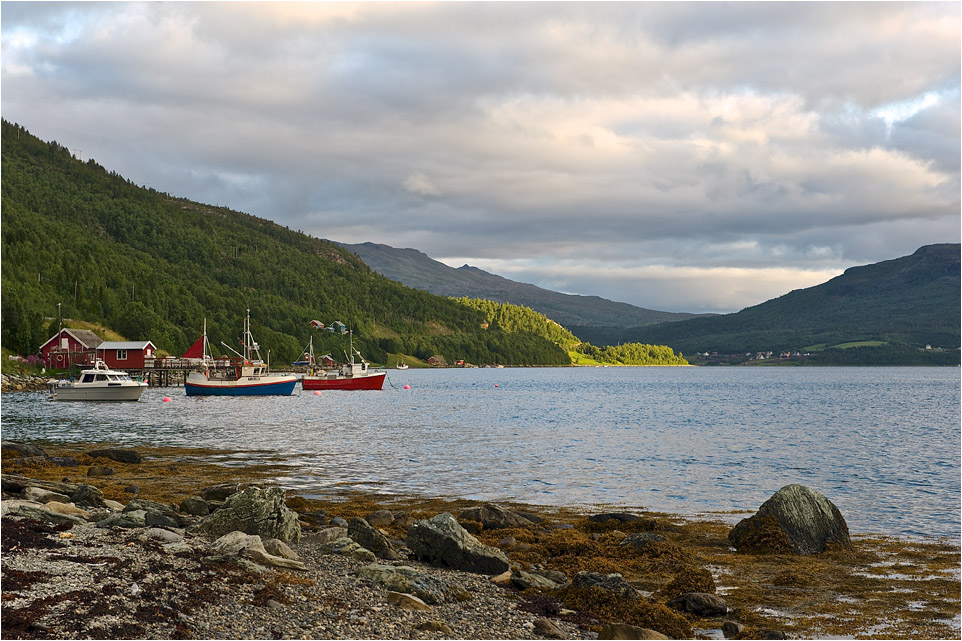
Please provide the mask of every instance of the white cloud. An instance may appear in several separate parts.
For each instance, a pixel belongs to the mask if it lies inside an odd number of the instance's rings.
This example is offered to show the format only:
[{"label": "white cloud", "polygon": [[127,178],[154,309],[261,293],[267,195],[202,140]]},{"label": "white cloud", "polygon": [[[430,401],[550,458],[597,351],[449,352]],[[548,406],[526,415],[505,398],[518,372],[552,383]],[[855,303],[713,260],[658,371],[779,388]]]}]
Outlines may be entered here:
[{"label": "white cloud", "polygon": [[426,175],[420,172],[416,172],[411,174],[404,180],[402,184],[406,191],[421,196],[440,196],[441,192],[437,188]]}]

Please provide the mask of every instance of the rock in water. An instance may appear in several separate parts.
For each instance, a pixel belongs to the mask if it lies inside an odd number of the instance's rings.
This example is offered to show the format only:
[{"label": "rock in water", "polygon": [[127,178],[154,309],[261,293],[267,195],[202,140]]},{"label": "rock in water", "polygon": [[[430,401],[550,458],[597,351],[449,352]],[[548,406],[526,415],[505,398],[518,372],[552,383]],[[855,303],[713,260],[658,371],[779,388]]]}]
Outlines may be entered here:
[{"label": "rock in water", "polygon": [[501,550],[482,544],[459,524],[452,514],[445,512],[427,520],[416,521],[408,530],[407,545],[419,559],[440,564],[469,572],[493,575],[500,574],[509,568],[508,559]]},{"label": "rock in water", "polygon": [[201,533],[217,538],[234,531],[238,531],[267,538],[276,538],[286,543],[296,543],[300,540],[301,530],[297,513],[286,506],[284,490],[275,487],[263,489],[256,487],[250,487],[228,497],[223,507],[212,514],[199,524],[198,529]]},{"label": "rock in water", "polygon": [[798,484],[793,484],[782,488],[763,504],[755,515],[739,522],[728,535],[729,540],[737,550],[752,553],[791,553],[806,555],[822,552],[830,545],[852,549],[847,525],[837,507],[822,494]]}]

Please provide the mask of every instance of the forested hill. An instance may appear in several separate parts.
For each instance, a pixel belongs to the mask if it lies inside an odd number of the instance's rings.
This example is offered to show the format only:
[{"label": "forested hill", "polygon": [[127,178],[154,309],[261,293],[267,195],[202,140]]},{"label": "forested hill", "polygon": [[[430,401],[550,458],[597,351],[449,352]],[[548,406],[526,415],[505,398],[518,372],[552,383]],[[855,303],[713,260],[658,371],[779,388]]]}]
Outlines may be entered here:
[{"label": "forested hill", "polygon": [[516,282],[468,265],[454,268],[435,260],[415,249],[401,249],[369,242],[358,244],[338,244],[356,254],[374,270],[405,285],[443,296],[476,298],[528,307],[559,323],[583,340],[602,345],[628,342],[632,328],[690,319],[703,315],[651,310],[594,296],[565,294],[544,289],[531,284]]},{"label": "forested hill", "polygon": [[[104,324],[132,340],[149,339],[161,349],[180,355],[198,336],[205,317],[213,346],[223,341],[235,347],[246,308],[250,308],[254,335],[276,364],[296,359],[309,340],[311,320],[341,321],[355,330],[355,344],[368,359],[385,364],[388,354],[408,354],[424,360],[438,353],[450,361],[463,359],[476,363],[527,364],[569,364],[567,352],[542,336],[523,331],[508,332],[487,323],[482,312],[448,299],[406,287],[373,271],[356,256],[334,245],[247,214],[200,204],[138,186],[91,160],[80,162],[62,144],[41,141],[20,126],[2,122],[2,346],[24,355],[36,352],[40,344],[56,331],[57,303],[62,303],[62,317]],[[345,347],[343,336],[315,331],[315,349],[340,354]]]},{"label": "forested hill", "polygon": [[[794,350],[817,351],[822,362],[838,362],[892,364],[900,363],[959,362],[961,297],[960,292],[960,244],[936,244],[922,247],[909,256],[848,269],[841,275],[821,285],[793,292],[734,314],[661,325],[639,332],[633,340],[668,344],[687,353],[713,351],[724,353]],[[924,350],[928,346],[945,350]]]}]

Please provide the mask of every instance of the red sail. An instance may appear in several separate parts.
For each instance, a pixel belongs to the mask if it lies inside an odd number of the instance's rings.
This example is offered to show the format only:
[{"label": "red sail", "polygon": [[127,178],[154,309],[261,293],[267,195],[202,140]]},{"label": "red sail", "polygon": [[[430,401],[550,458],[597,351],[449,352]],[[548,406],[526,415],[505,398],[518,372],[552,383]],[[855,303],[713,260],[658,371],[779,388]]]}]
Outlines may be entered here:
[{"label": "red sail", "polygon": [[203,358],[204,354],[204,336],[201,336],[187,351],[183,356],[183,358],[196,358],[198,359]]}]

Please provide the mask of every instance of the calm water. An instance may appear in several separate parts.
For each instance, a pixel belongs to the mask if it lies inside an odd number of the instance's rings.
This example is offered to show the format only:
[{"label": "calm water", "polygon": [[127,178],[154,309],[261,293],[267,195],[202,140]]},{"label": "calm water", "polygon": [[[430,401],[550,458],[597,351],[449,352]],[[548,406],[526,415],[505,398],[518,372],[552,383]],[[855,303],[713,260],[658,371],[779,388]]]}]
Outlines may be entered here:
[{"label": "calm water", "polygon": [[68,442],[107,441],[129,446],[148,445],[199,446],[253,450],[252,461],[281,453],[291,464],[283,483],[306,494],[324,494],[348,487],[392,493],[519,501],[552,505],[600,504],[634,506],[689,515],[712,511],[753,510],[784,484],[800,483],[823,492],[840,508],[852,531],[960,539],[960,372],[958,368],[560,368],[390,371],[384,391],[303,393],[281,398],[187,398],[182,388],[153,389],[137,404],[48,402],[44,393],[4,394],[1,409],[3,438]]}]

